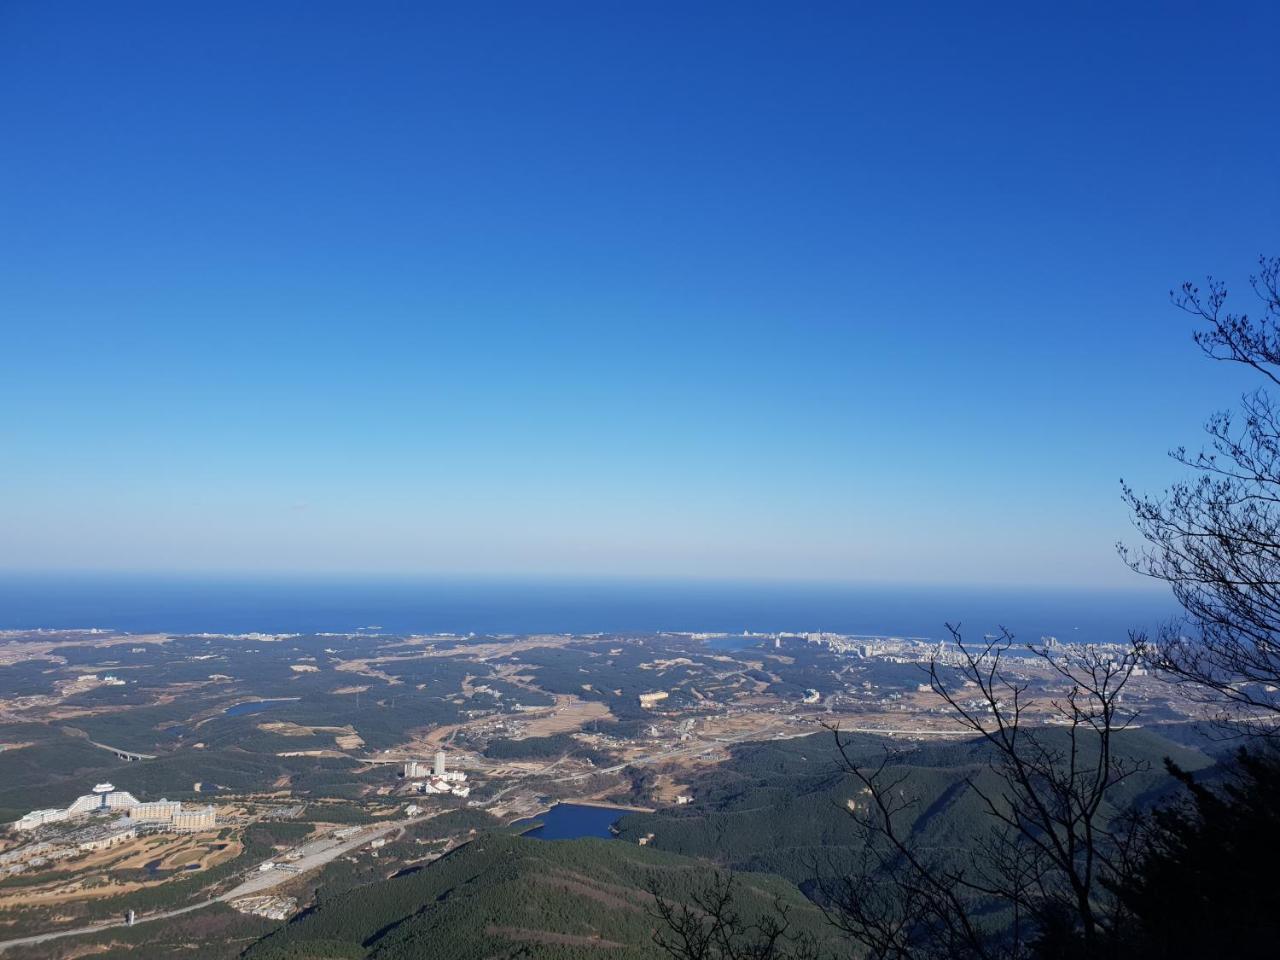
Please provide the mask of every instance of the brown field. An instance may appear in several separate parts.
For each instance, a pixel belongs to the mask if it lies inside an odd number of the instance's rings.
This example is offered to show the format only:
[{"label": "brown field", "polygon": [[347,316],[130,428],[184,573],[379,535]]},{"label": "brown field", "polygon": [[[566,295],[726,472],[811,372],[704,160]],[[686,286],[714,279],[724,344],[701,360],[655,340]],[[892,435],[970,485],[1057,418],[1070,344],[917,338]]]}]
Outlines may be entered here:
[{"label": "brown field", "polygon": [[380,680],[390,685],[398,685],[404,682],[378,670],[372,664],[380,661],[374,660],[350,660],[339,663],[335,669],[341,672],[348,672]]},{"label": "brown field", "polygon": [[445,649],[427,648],[422,655],[426,657],[466,657],[478,660],[483,660],[489,657],[505,655],[525,650],[549,647],[562,647],[574,638],[562,635],[536,635],[532,636],[479,644],[473,644]]},{"label": "brown field", "polygon": [[[272,721],[260,723],[256,726],[262,731],[286,737],[301,737],[319,734],[333,734],[335,745],[341,750],[352,750],[363,746],[364,742],[353,726],[310,726],[289,722]],[[322,751],[299,751],[281,755],[321,755]]]},{"label": "brown field", "polygon": [[[52,650],[87,636],[80,631],[57,631],[37,633],[26,631],[2,631],[0,635],[0,666],[35,659],[46,659],[59,663],[66,663],[65,658],[51,654]],[[90,637],[95,646],[106,647],[127,644],[134,646],[156,643],[161,644],[169,642],[169,636],[161,634],[127,635],[107,634],[95,634]]]},{"label": "brown field", "polygon": [[[664,772],[657,775],[652,793],[653,797],[659,804],[668,805],[675,805],[676,797],[681,794],[687,794],[691,791],[688,784],[680,782],[669,773]],[[689,769],[692,764],[682,764],[683,769]]]},{"label": "brown field", "polygon": [[[548,714],[535,716],[528,721],[526,729],[528,737],[542,737],[560,733],[575,732],[591,721],[611,718],[611,713],[607,705],[596,701],[583,700],[571,695],[556,695],[556,705],[548,709]],[[533,711],[528,711],[524,716],[529,716]]]},{"label": "brown field", "polygon": [[[159,860],[158,869],[176,871],[195,863],[202,870],[241,855],[242,846],[239,840],[217,841],[217,830],[193,834],[159,834],[141,837],[118,846],[61,861],[33,876],[40,877],[40,882],[0,891],[0,909],[25,905],[57,903],[88,898],[112,897],[165,883],[168,877],[149,882],[124,882],[112,877],[113,872],[125,869],[143,869],[147,863]],[[227,843],[223,850],[214,849],[214,843]]]}]

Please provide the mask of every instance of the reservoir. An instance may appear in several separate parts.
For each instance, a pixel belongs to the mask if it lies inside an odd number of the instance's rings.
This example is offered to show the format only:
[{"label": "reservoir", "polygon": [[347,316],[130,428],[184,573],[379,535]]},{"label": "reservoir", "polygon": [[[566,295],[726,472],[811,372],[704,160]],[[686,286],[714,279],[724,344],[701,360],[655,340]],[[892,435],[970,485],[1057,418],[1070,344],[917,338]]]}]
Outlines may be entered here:
[{"label": "reservoir", "polygon": [[260,712],[284,704],[296,702],[299,698],[288,698],[286,699],[270,699],[244,702],[227,707],[223,712],[229,716],[238,716]]},{"label": "reservoir", "polygon": [[560,803],[538,817],[516,821],[512,826],[517,833],[530,824],[537,823],[541,825],[523,832],[523,836],[544,840],[574,839],[586,837],[614,838],[610,828],[627,811],[578,804]]}]

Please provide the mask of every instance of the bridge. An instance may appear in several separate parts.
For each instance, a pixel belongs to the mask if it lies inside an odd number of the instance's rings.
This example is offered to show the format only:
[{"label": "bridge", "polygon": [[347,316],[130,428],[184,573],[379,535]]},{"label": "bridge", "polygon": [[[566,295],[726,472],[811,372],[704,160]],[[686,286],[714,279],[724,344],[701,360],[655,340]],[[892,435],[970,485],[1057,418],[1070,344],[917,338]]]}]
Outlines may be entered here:
[{"label": "bridge", "polygon": [[117,758],[128,761],[136,761],[156,759],[156,755],[151,755],[129,751],[90,740],[88,742],[93,746],[113,753]]}]

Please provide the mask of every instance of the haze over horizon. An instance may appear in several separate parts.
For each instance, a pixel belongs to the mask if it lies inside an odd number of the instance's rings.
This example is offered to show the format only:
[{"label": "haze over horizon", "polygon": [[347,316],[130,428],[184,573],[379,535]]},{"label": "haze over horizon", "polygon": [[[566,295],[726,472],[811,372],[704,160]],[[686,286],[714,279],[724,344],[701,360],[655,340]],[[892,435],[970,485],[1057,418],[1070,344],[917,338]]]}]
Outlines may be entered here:
[{"label": "haze over horizon", "polygon": [[1280,7],[1259,3],[1155,13],[1106,7],[1107,20],[1010,4],[944,11],[817,4],[802,11],[725,5],[500,5],[478,9],[234,2],[211,5],[6,4],[0,11],[0,212],[9,228],[0,235],[0,570],[661,577],[1143,588],[1115,555],[1115,541],[1132,537],[1117,478],[1157,491],[1179,475],[1164,451],[1199,444],[1204,417],[1231,404],[1251,382],[1200,357],[1166,291],[1211,272],[1229,281],[1244,309],[1246,272],[1273,245],[1280,206],[1272,67]]}]

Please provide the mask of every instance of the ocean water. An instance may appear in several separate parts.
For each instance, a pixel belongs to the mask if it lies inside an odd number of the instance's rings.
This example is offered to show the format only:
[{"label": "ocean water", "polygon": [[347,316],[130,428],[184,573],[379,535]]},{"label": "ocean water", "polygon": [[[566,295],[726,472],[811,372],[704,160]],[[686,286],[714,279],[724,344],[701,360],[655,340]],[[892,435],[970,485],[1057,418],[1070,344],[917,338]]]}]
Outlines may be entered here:
[{"label": "ocean water", "polygon": [[410,578],[229,579],[188,577],[0,575],[0,629],[101,627],[131,632],[350,632],[374,627],[388,633],[435,632],[494,634],[546,632],[799,631],[942,638],[947,622],[959,623],[969,636],[1006,626],[1028,641],[1050,634],[1065,642],[1120,641],[1132,630],[1151,629],[1178,613],[1168,594],[1149,590],[1141,592],[739,582]]}]

